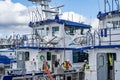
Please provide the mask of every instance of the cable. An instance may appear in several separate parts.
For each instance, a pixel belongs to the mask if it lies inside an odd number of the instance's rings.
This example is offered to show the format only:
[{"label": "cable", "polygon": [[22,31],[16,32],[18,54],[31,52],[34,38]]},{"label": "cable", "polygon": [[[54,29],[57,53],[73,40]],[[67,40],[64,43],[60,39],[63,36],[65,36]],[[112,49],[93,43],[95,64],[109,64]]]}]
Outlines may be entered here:
[{"label": "cable", "polygon": [[100,1],[98,0],[98,10],[101,11],[100,6]]},{"label": "cable", "polygon": [[29,19],[32,20],[30,13],[29,7],[27,6],[28,9]]},{"label": "cable", "polygon": [[109,1],[107,0],[107,3],[109,7],[109,11],[111,11],[111,7]]}]

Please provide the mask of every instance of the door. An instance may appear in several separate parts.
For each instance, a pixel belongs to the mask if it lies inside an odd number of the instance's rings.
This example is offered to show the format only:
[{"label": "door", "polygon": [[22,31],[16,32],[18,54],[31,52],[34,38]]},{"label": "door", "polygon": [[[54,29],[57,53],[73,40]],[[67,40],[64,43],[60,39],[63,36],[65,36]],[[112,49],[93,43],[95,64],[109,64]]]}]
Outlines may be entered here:
[{"label": "door", "polygon": [[53,65],[56,59],[57,59],[57,55],[52,55],[52,72],[54,70]]},{"label": "door", "polygon": [[97,56],[97,80],[107,80],[107,55],[104,53],[98,53]]},{"label": "door", "polygon": [[115,80],[120,80],[120,61],[116,61],[114,62],[115,68],[114,72],[115,70]]}]

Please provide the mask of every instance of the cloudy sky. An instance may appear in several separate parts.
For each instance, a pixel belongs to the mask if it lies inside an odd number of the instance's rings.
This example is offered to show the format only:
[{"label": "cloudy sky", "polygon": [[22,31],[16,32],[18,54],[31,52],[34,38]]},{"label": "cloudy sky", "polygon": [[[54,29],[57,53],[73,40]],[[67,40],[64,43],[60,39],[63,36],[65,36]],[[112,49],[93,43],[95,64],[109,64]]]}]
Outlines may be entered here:
[{"label": "cloudy sky", "polygon": [[[29,9],[33,9],[33,5],[32,3],[27,1],[28,0],[3,0],[5,1],[0,0],[0,37],[6,35],[13,34],[11,33],[20,34],[24,34],[28,33],[27,34],[31,33],[31,28],[28,27],[28,24],[30,20]],[[52,0],[55,1],[50,4],[53,5],[58,5],[56,4],[60,5],[63,4],[66,6],[62,8],[62,10],[63,14],[61,18],[64,19],[71,20],[73,21],[86,23],[92,25],[95,29],[98,25],[98,19],[97,21],[96,16],[98,11],[97,0],[88,0],[88,2],[85,0],[81,0],[74,2],[75,4],[71,5],[73,2],[74,1],[66,0]],[[95,8],[93,9],[89,9],[89,6],[93,7]],[[91,2],[91,5],[87,6],[89,1],[90,4]],[[94,7],[92,4],[94,4],[95,3]],[[79,2],[80,1],[82,2]],[[97,2],[94,2],[95,1]],[[65,4],[66,2],[66,5]],[[86,8],[83,8],[84,7]],[[89,12],[86,12],[87,11]]]}]

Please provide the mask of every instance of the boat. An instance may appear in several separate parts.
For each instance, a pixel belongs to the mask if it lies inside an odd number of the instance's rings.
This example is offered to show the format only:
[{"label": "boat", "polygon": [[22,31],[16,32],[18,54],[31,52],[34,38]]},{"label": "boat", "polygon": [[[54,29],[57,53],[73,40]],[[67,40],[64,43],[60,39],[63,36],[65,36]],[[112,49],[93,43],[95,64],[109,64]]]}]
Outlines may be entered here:
[{"label": "boat", "polygon": [[[38,9],[40,8],[36,8],[36,9],[32,14],[33,19],[30,21],[29,26],[30,27],[33,29],[32,34],[19,35],[19,34],[11,36],[7,41],[13,45],[12,50],[13,48],[13,55],[15,52],[15,58],[11,60],[12,59],[10,59],[8,64],[11,66],[7,67],[4,67],[5,62],[1,62],[1,70],[3,70],[1,73],[1,80],[54,80],[79,80],[80,78],[79,76],[83,74],[83,71],[81,71],[81,68],[83,64],[84,60],[88,60],[88,54],[82,50],[82,47],[87,45],[88,44],[93,44],[86,38],[91,38],[91,34],[90,30],[92,26],[85,24],[71,21],[67,20],[60,19],[60,15],[59,8],[63,7],[63,5],[52,7],[49,6],[49,2],[51,2],[51,0],[27,0],[40,5],[41,7],[41,13]],[[53,65],[56,59],[60,59],[60,64],[69,59],[70,64],[71,62],[72,68],[66,70],[65,71],[63,67],[59,67],[58,69],[54,69]],[[44,62],[48,62],[49,66],[50,64],[50,69],[46,72],[43,71],[43,66]],[[10,57],[7,55],[3,55],[5,56],[8,58]],[[11,53],[8,51],[7,49],[8,53]],[[11,49],[10,46],[9,49]]]},{"label": "boat", "polygon": [[120,58],[119,60],[120,54],[119,55],[120,49],[120,38],[119,40],[120,32],[120,19],[119,14],[120,16],[119,0],[112,0],[112,4],[110,0],[104,0],[104,12],[99,12],[97,16],[97,17],[99,20],[99,29],[94,31],[94,34],[93,32],[91,40],[92,44],[90,45],[86,45],[86,47],[82,47],[82,49],[89,54],[89,68],[85,73],[85,80],[119,80],[120,78]]},{"label": "boat", "polygon": [[[99,27],[98,29],[91,32],[91,27],[92,26],[81,23],[60,19],[60,17],[59,8],[63,7],[63,5],[54,7],[49,7],[49,2],[51,2],[51,0],[28,0],[30,1],[41,5],[41,7],[42,15],[39,11],[37,7],[33,15],[34,19],[30,21],[29,26],[33,29],[33,33],[21,36],[17,35],[11,41],[15,40],[14,41],[14,51],[16,54],[16,59],[11,60],[8,56],[7,59],[13,63],[9,63],[9,67],[5,68],[4,65],[6,64],[0,64],[1,73],[1,80],[82,80],[80,79],[87,80],[120,80],[120,58],[119,60],[120,54],[120,42],[119,38],[120,34],[120,17],[119,19],[120,14],[119,1],[117,0],[112,0],[112,3],[110,3],[110,0],[104,0],[104,12],[99,12],[97,16],[99,20]],[[68,59],[72,66],[73,67],[65,71],[63,67],[61,67],[57,69],[53,69],[53,62],[54,64],[56,58],[61,60],[60,61],[60,65],[61,64]],[[89,68],[84,71],[85,72],[81,71],[81,66],[83,66],[83,64],[84,60],[88,60],[89,66]],[[44,62],[48,62],[49,65],[50,63],[50,67],[49,71],[45,72],[42,71],[42,67],[44,63]],[[0,57],[4,57],[5,56],[0,56]]]}]

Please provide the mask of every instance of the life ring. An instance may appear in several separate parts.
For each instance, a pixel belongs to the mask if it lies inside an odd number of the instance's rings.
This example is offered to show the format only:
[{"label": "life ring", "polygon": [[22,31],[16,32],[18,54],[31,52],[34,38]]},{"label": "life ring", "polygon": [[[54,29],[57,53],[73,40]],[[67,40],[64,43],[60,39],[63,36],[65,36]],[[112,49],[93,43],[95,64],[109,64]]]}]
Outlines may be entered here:
[{"label": "life ring", "polygon": [[40,55],[40,59],[42,62],[45,58],[43,55]]}]

